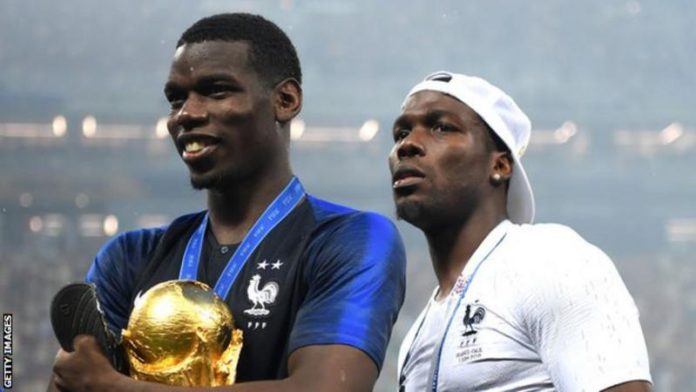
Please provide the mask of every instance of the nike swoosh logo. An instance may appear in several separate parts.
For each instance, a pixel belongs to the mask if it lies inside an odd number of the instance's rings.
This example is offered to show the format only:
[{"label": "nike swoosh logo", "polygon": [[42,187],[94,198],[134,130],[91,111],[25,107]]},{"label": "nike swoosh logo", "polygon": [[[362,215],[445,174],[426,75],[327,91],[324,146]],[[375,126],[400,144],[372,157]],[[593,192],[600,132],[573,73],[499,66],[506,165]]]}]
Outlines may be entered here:
[{"label": "nike swoosh logo", "polygon": [[134,307],[137,307],[139,304],[142,298],[141,299],[143,292],[142,294],[142,290],[140,290],[135,297],[134,302]]}]

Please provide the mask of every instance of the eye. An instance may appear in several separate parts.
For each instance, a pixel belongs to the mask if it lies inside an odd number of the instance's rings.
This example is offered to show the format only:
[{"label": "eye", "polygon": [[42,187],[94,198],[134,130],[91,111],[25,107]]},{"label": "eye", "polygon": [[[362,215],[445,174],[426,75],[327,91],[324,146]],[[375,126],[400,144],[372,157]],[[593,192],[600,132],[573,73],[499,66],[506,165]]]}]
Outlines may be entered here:
[{"label": "eye", "polygon": [[233,86],[228,84],[218,83],[211,83],[213,84],[208,84],[202,87],[201,94],[214,99],[222,99],[227,98],[229,94],[239,90],[239,89]]},{"label": "eye", "polygon": [[225,86],[219,85],[212,85],[208,87],[207,95],[212,97],[215,98],[221,98],[225,96],[225,95],[229,90],[229,88]]},{"label": "eye", "polygon": [[432,130],[439,133],[445,133],[454,131],[455,129],[454,127],[448,124],[440,122],[438,122],[433,125]]},{"label": "eye", "polygon": [[186,98],[185,94],[177,93],[168,93],[167,95],[166,93],[166,98],[169,103],[172,110],[174,110],[178,109],[182,107],[186,99]]},{"label": "eye", "polygon": [[410,134],[411,130],[406,128],[400,127],[401,128],[396,128],[393,133],[394,141],[398,142],[404,139]]}]

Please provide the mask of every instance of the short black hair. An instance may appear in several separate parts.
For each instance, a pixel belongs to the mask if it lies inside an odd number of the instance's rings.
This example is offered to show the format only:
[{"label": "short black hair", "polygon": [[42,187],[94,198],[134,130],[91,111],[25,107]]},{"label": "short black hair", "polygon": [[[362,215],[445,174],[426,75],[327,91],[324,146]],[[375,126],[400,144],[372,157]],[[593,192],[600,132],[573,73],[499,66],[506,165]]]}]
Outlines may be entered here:
[{"label": "short black hair", "polygon": [[511,153],[509,148],[498,134],[491,128],[486,124],[488,129],[489,139],[488,141],[489,145],[489,151],[494,151]]},{"label": "short black hair", "polygon": [[488,152],[504,152],[511,153],[509,148],[502,139],[490,126],[480,115],[470,108],[470,109],[474,114],[475,121],[482,130],[484,134],[486,148]]},{"label": "short black hair", "polygon": [[286,34],[274,23],[258,15],[243,13],[223,13],[203,18],[197,21],[184,32],[176,44],[177,48],[187,43],[196,43],[215,40],[230,41],[247,41],[250,46],[250,64],[268,86],[273,87],[278,83],[289,78],[293,78],[300,84],[302,79],[300,64],[295,48]]},{"label": "short black hair", "polygon": [[[510,162],[510,164],[514,166],[514,162],[510,148],[509,148],[498,134],[479,116],[480,121],[486,134],[486,148],[488,152],[502,152],[506,154]],[[509,188],[510,184],[510,180],[508,179],[505,184],[506,192]]]}]

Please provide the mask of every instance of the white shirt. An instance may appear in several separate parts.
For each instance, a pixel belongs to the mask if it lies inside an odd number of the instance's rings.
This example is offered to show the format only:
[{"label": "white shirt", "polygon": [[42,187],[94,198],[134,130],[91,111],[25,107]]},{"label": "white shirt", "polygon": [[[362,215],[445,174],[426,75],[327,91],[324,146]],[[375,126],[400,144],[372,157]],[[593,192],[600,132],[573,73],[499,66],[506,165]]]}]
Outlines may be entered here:
[{"label": "white shirt", "polygon": [[435,301],[434,299],[429,302],[424,311],[428,315],[424,319],[420,318],[423,322],[413,344],[419,349],[411,350],[411,354],[405,364],[402,374],[406,378],[399,384],[404,384],[409,386],[409,390],[425,391],[429,382],[431,363],[434,356],[439,348],[442,336],[441,332],[443,327],[448,321],[448,306],[452,302],[447,300],[441,301]]},{"label": "white shirt", "polygon": [[[611,260],[599,249],[585,241],[570,228],[554,224],[532,225],[517,225],[505,220],[488,235],[465,266],[462,277],[473,278],[460,301],[464,286],[462,278],[446,299],[447,307],[446,321],[430,322],[431,313],[423,312],[407,335],[400,349],[399,373],[403,392],[429,391],[435,368],[438,369],[437,391],[581,391],[594,392],[631,380],[651,380],[647,352],[635,305]],[[434,349],[423,343],[432,340],[436,340]],[[437,324],[442,327],[425,330],[424,326]],[[436,354],[442,344],[442,353],[438,362]],[[421,358],[417,363],[411,363],[413,358]],[[430,354],[431,361],[422,360]]]}]

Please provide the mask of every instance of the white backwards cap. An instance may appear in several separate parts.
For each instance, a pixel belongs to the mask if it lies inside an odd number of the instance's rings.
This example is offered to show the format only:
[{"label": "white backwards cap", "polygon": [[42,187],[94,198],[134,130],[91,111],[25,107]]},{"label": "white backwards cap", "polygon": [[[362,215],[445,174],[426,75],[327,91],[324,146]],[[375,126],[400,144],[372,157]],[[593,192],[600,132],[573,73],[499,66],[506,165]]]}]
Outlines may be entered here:
[{"label": "white backwards cap", "polygon": [[443,71],[439,71],[429,75],[421,82],[411,89],[405,99],[418,92],[426,90],[440,92],[451,96],[467,105],[481,117],[488,125],[502,140],[511,152],[514,164],[507,195],[507,210],[509,219],[517,224],[532,223],[535,212],[535,203],[531,186],[520,159],[528,145],[531,133],[531,124],[529,118],[505,92],[481,78]]}]

